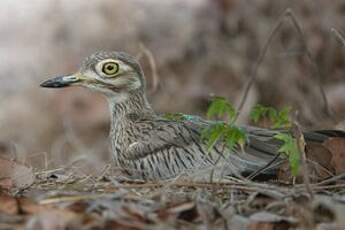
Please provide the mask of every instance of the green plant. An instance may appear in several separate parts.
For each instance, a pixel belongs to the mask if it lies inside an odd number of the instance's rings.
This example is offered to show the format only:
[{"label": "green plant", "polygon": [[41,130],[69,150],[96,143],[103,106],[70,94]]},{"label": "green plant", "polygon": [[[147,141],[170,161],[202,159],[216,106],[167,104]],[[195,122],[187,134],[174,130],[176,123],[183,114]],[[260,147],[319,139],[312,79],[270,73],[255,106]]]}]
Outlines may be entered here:
[{"label": "green plant", "polygon": [[268,118],[273,124],[273,128],[277,129],[278,128],[290,128],[292,123],[291,122],[289,118],[289,114],[292,108],[288,107],[284,107],[284,108],[280,110],[276,110],[276,109],[272,107],[268,107],[258,104],[252,110],[250,114],[250,117],[253,122],[256,123],[263,118]]},{"label": "green plant", "polygon": [[274,136],[274,138],[283,142],[283,143],[279,149],[278,152],[282,153],[286,155],[287,155],[291,172],[293,176],[297,176],[299,170],[300,162],[300,154],[297,143],[296,139],[290,134],[283,133],[279,133]]},{"label": "green plant", "polygon": [[222,97],[215,97],[209,107],[207,113],[207,117],[210,118],[217,118],[226,116],[227,118],[227,122],[229,123],[233,123],[237,113],[236,109],[224,98]]},{"label": "green plant", "polygon": [[[220,118],[226,118],[226,121],[216,121],[208,127],[202,130],[202,137],[205,141],[209,152],[213,148],[216,143],[220,141],[224,142],[228,148],[232,150],[238,144],[243,150],[247,137],[245,131],[240,127],[234,124],[238,113],[236,109],[224,98],[220,97],[215,97],[208,109],[207,116],[209,119]],[[289,113],[291,110],[288,106],[280,110],[277,110],[271,107],[267,107],[260,105],[256,105],[250,113],[250,117],[253,122],[256,123],[261,119],[266,117],[271,121],[274,129],[283,128],[289,128],[293,125],[289,117]],[[273,137],[282,142],[278,152],[287,155],[292,175],[296,176],[298,173],[300,162],[300,154],[298,148],[296,139],[290,134],[280,132]]]},{"label": "green plant", "polygon": [[224,98],[220,97],[215,97],[209,107],[207,112],[207,116],[209,119],[213,118],[217,118],[226,117],[226,121],[217,121],[212,124],[206,128],[202,132],[202,137],[206,142],[207,147],[209,152],[218,141],[222,141],[226,144],[228,148],[232,150],[238,144],[242,149],[246,141],[246,136],[245,131],[241,128],[235,125],[234,123],[236,119],[237,113],[236,109]]},{"label": "green plant", "polygon": [[[292,127],[292,122],[290,121],[289,114],[292,108],[288,107],[284,107],[281,111],[271,107],[266,107],[262,105],[256,105],[250,113],[250,117],[253,122],[256,123],[261,119],[266,117],[272,122],[273,128],[277,129],[282,128],[284,129]],[[288,158],[289,163],[291,172],[293,176],[297,176],[299,168],[300,162],[300,154],[297,143],[296,139],[290,134],[284,133],[279,133],[274,136],[275,139],[282,141],[282,144],[278,151],[279,152],[285,154]]]}]

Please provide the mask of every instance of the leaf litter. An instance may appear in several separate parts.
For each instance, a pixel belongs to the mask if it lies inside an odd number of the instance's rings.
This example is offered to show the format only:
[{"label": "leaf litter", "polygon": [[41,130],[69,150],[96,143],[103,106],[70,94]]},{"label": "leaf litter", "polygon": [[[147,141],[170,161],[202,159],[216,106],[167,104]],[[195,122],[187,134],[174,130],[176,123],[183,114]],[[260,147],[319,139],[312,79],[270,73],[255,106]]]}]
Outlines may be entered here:
[{"label": "leaf litter", "polygon": [[34,181],[34,174],[32,168],[18,162],[11,160],[0,158],[0,189],[5,189],[9,190],[12,189],[23,189],[30,186]]},{"label": "leaf litter", "polygon": [[[55,229],[69,228],[74,229],[116,229],[178,228],[187,229],[196,228],[235,229],[260,229],[304,229],[308,228],[333,229],[343,229],[345,225],[341,214],[345,211],[345,189],[344,174],[313,180],[310,186],[315,196],[310,197],[305,184],[283,178],[264,182],[252,181],[242,178],[229,177],[221,181],[209,183],[186,180],[182,177],[171,181],[157,182],[131,181],[114,175],[112,167],[105,167],[103,172],[86,177],[76,173],[70,168],[61,168],[54,170],[39,171],[34,174],[35,182],[28,187],[13,187],[1,190],[0,199],[0,228]],[[341,140],[335,139],[323,144],[335,159],[343,149],[336,145]],[[13,161],[8,161],[13,169],[28,171],[26,167]],[[332,163],[329,167],[338,167]]]}]

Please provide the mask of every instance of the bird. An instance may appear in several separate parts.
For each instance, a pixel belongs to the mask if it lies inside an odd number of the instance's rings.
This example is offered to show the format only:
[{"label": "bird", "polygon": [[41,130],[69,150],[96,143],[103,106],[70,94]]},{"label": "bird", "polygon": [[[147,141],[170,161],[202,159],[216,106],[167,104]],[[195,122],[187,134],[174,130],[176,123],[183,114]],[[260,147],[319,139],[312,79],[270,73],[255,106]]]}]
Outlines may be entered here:
[{"label": "bird", "polygon": [[[123,172],[130,179],[150,180],[154,181],[172,179],[182,176],[193,178],[197,180],[209,180],[211,172],[215,179],[233,175],[249,175],[259,171],[262,176],[275,176],[280,165],[286,160],[278,153],[282,142],[274,138],[278,131],[274,130],[249,126],[240,126],[246,132],[247,138],[244,148],[228,148],[219,141],[210,150],[201,136],[203,130],[218,121],[210,121],[198,116],[190,115],[182,115],[183,119],[170,119],[154,111],[147,98],[146,91],[146,80],[142,69],[138,61],[133,57],[125,52],[111,51],[99,51],[87,57],[81,64],[79,71],[73,74],[60,76],[51,78],[41,83],[40,87],[57,88],[75,86],[81,86],[100,93],[104,95],[108,102],[111,115],[110,139],[113,164]],[[307,141],[321,142],[330,136],[345,135],[341,132],[331,131],[317,131],[305,133]]]}]

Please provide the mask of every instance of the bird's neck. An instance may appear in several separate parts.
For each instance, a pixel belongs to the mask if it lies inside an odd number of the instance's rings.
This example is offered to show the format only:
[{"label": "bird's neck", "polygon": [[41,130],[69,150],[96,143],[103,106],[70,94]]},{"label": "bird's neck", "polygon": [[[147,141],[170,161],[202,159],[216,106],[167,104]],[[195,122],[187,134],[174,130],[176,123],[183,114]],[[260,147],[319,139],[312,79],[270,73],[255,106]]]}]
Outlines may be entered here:
[{"label": "bird's neck", "polygon": [[108,101],[110,108],[112,123],[115,123],[123,121],[126,117],[131,114],[139,116],[139,117],[143,115],[150,114],[154,114],[154,112],[149,103],[144,92],[142,90],[138,90],[127,94],[123,94],[112,97],[108,97]]},{"label": "bird's neck", "polygon": [[113,157],[117,165],[121,157],[121,153],[123,153],[133,141],[133,137],[128,135],[128,130],[133,130],[133,128],[134,122],[131,121],[131,117],[135,117],[139,118],[143,116],[154,116],[154,112],[151,107],[143,91],[138,91],[133,93],[125,95],[119,95],[116,97],[111,98],[111,97],[108,98],[110,109],[111,127],[110,132],[110,136],[111,144],[113,152]]}]

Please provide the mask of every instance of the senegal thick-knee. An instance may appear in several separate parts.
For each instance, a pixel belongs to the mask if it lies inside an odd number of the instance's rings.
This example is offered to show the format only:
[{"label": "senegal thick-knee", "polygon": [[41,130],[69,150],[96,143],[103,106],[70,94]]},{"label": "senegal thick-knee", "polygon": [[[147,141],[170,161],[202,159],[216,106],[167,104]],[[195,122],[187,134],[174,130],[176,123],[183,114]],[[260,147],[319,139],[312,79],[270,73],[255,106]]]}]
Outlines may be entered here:
[{"label": "senegal thick-knee", "polygon": [[[144,74],[138,62],[128,54],[121,52],[98,52],[86,58],[77,72],[71,75],[56,77],[43,82],[40,86],[54,88],[72,86],[81,86],[103,93],[108,101],[111,114],[111,121],[110,138],[114,163],[118,167],[131,178],[151,180],[174,178],[182,174],[198,177],[206,178],[212,169],[215,177],[219,177],[239,173],[252,173],[266,166],[277,154],[281,143],[273,137],[277,132],[272,130],[250,127],[243,127],[247,134],[247,141],[244,149],[237,148],[230,150],[221,141],[217,143],[209,150],[201,136],[201,131],[210,126],[215,121],[208,121],[196,116],[188,116],[184,119],[172,120],[159,115],[152,108],[146,96]],[[307,140],[322,141],[331,133],[323,132],[314,132],[307,135]],[[260,173],[273,176],[282,158],[281,157]]]}]

